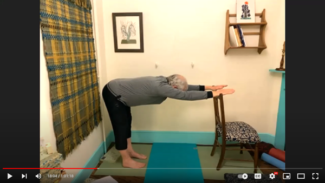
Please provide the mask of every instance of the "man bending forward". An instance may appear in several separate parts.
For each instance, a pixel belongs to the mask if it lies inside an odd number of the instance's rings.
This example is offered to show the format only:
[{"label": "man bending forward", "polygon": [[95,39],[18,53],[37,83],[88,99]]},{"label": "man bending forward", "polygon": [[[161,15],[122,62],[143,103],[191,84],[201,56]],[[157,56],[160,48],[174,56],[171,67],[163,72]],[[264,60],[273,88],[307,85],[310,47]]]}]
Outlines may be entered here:
[{"label": "man bending forward", "polygon": [[[141,163],[134,160],[132,158],[144,159],[148,158],[145,155],[139,154],[133,150],[131,142],[131,128],[132,116],[130,107],[154,104],[160,104],[168,98],[192,101],[197,100],[201,100],[216,97],[220,94],[226,95],[234,93],[234,89],[222,89],[228,85],[210,86],[188,85],[185,77],[177,74],[167,77],[160,76],[154,77],[150,76],[146,77],[123,79],[116,79],[109,82],[103,89],[102,95],[106,105],[111,121],[115,137],[115,146],[121,155],[124,167],[133,168],[141,168],[145,167],[145,163]],[[207,90],[213,90],[211,91],[205,91]]]}]

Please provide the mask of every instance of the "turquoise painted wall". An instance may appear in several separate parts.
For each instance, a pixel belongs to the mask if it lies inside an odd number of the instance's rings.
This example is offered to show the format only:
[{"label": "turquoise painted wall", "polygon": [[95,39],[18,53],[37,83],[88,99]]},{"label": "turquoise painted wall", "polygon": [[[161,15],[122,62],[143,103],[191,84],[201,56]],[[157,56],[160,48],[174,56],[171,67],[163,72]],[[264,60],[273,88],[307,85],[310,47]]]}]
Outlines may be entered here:
[{"label": "turquoise painted wall", "polygon": [[285,73],[282,73],[282,77],[280,93],[279,107],[278,109],[277,124],[276,128],[275,141],[274,146],[279,149],[284,150],[285,144]]}]

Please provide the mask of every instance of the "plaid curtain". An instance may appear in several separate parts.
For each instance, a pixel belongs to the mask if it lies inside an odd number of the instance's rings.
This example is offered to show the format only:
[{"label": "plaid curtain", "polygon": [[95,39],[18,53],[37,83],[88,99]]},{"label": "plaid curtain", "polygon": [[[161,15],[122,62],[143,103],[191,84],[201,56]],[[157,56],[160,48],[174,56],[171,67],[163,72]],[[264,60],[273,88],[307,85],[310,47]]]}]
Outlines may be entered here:
[{"label": "plaid curtain", "polygon": [[50,96],[53,118],[53,125],[56,138],[57,151],[62,154],[64,158],[76,148],[92,131],[101,121],[100,101],[96,68],[96,64],[92,26],[91,7],[90,0],[40,0],[40,22],[42,33],[44,47],[44,51],[48,72],[50,87]]}]

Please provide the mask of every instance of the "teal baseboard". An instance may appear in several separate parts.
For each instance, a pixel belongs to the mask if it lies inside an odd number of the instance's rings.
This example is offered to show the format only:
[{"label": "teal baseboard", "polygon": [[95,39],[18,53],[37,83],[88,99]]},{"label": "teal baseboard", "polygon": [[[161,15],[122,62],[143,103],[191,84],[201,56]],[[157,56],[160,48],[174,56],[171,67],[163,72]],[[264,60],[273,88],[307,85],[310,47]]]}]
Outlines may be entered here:
[{"label": "teal baseboard", "polygon": [[[214,132],[196,132],[174,131],[132,131],[132,142],[137,143],[192,143],[200,145],[213,145],[215,134]],[[261,140],[267,143],[274,145],[275,140],[275,136],[267,133],[259,133]],[[113,132],[111,132],[110,135],[110,139],[113,143],[115,141]],[[232,142],[227,142],[227,144],[232,144]],[[219,138],[219,142],[221,142],[221,138]]]},{"label": "teal baseboard", "polygon": [[[175,131],[132,131],[132,142],[137,143],[192,143],[200,145],[213,145],[215,136],[215,132],[197,132]],[[272,144],[274,144],[274,142],[275,136],[267,133],[259,133],[259,135],[262,141]],[[227,144],[232,144],[231,142],[227,142]],[[221,142],[221,138],[219,138],[219,142]],[[112,135],[113,137],[113,142],[114,140],[114,135]]]},{"label": "teal baseboard", "polygon": [[259,135],[261,139],[261,141],[272,144],[273,146],[275,143],[275,135],[270,134],[266,133],[259,133]]},{"label": "teal baseboard", "polygon": [[[200,145],[212,145],[214,141],[215,133],[213,132],[195,132],[173,131],[132,131],[132,142],[137,143],[192,143]],[[104,141],[94,153],[87,162],[84,166],[84,168],[91,168],[96,166],[106,151],[104,148]],[[79,183],[84,182],[85,179],[89,178],[93,170],[80,170],[79,172],[73,180],[72,183]],[[275,136],[267,133],[258,133],[262,141],[272,144],[274,143]],[[106,147],[109,147],[110,144],[115,141],[113,130],[108,135],[106,139]],[[221,139],[218,140],[221,142]]]}]

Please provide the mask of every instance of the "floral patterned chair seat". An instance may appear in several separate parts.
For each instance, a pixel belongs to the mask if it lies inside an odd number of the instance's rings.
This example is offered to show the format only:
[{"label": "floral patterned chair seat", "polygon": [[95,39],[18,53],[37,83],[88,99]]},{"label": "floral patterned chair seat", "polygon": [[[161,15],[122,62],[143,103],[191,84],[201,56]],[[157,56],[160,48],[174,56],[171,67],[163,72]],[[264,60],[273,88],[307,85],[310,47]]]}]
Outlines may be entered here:
[{"label": "floral patterned chair seat", "polygon": [[[256,130],[248,124],[244,122],[240,121],[236,121],[234,122],[226,122],[226,141],[230,141],[235,142],[247,144],[245,143],[256,143],[260,142],[260,138]],[[217,129],[219,136],[222,136],[222,126],[220,123],[217,125]]]}]

